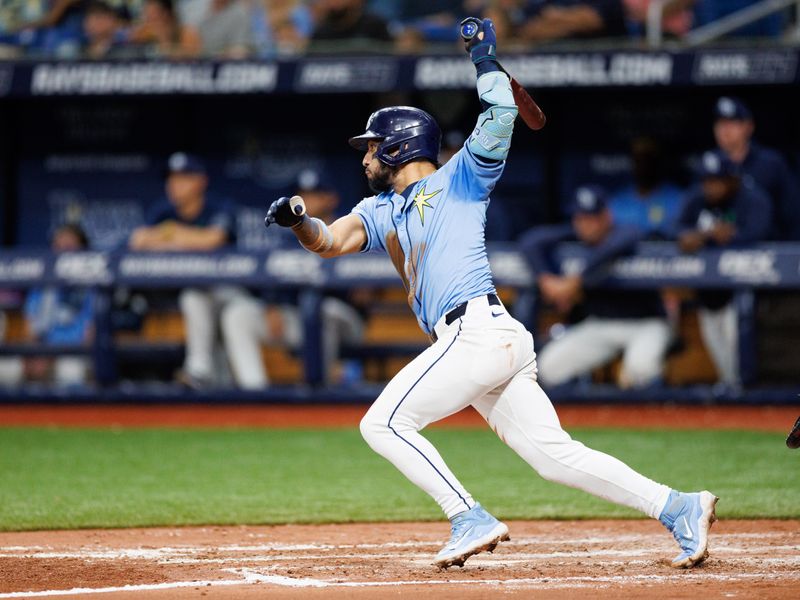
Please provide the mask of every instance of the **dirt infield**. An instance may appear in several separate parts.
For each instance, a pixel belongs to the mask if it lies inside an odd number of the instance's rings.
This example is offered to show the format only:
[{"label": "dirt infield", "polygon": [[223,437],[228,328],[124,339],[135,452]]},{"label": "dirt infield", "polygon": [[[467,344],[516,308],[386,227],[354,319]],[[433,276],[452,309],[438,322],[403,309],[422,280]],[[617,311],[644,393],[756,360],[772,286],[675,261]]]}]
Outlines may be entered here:
[{"label": "dirt infield", "polygon": [[677,553],[674,542],[658,523],[651,521],[600,521],[566,522],[510,522],[512,541],[502,544],[495,553],[471,558],[464,567],[441,572],[429,564],[447,533],[446,523],[408,523],[257,527],[227,527],[10,533],[0,534],[0,598],[50,596],[121,598],[396,598],[466,598],[499,597],[572,599],[590,597],[639,598],[796,598],[800,579],[800,521],[730,521],[717,523],[712,530],[711,557],[702,567],[688,571],[670,569],[666,561]]},{"label": "dirt infield", "polygon": [[[216,406],[202,405],[180,406],[25,406],[0,406],[0,426],[131,427],[356,427],[368,407],[360,405],[290,406]],[[742,429],[788,432],[800,412],[800,407],[744,406],[740,407],[626,406],[558,406],[557,411],[564,427],[624,427],[655,428]],[[486,427],[485,423],[471,407],[433,425],[447,427]]]}]

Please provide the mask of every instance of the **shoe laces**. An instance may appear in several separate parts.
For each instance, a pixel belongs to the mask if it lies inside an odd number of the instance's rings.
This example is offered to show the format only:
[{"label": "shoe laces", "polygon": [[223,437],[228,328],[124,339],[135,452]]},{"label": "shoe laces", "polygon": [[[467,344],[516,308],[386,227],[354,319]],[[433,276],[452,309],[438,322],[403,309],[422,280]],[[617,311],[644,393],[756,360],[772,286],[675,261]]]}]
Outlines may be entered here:
[{"label": "shoe laces", "polygon": [[469,525],[470,519],[465,515],[461,518],[457,518],[452,521],[451,526],[451,538],[455,540],[456,539],[460,538]]}]

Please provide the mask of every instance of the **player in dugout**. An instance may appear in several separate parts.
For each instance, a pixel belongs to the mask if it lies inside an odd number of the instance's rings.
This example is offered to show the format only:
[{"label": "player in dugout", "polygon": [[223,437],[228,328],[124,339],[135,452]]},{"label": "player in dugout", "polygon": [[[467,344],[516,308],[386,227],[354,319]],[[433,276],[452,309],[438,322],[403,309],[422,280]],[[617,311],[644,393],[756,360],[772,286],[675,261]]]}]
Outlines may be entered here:
[{"label": "player in dugout", "polygon": [[[167,199],[155,205],[147,216],[147,225],[133,231],[129,240],[129,249],[137,251],[170,252],[198,252],[218,250],[233,242],[234,234],[234,216],[232,207],[226,202],[216,198],[208,192],[209,181],[204,163],[195,155],[180,152],[170,155],[167,164],[166,193]],[[219,319],[226,306],[242,298],[250,298],[247,290],[238,286],[218,285],[204,289],[191,287],[180,290],[179,303],[186,330],[186,355],[183,368],[175,375],[179,382],[192,389],[202,389],[225,383],[223,375],[227,367],[222,357],[224,352],[218,338]]]},{"label": "player in dugout", "polygon": [[[703,155],[700,166],[701,184],[687,194],[679,219],[678,244],[682,251],[692,253],[706,247],[741,246],[767,240],[773,222],[772,205],[765,193],[751,178],[741,176],[741,168],[720,152],[709,151]],[[699,321],[702,337],[716,368],[720,382],[733,388],[740,386],[737,350],[738,344],[738,315],[731,290],[701,290],[697,295],[700,306]]]},{"label": "player in dugout", "polygon": [[451,537],[433,561],[441,569],[460,564],[476,553],[489,551],[508,538],[508,527],[486,511],[456,478],[432,444],[418,432],[427,425],[471,405],[484,417],[492,429],[545,479],[572,486],[661,520],[679,544],[681,553],[672,560],[673,567],[693,567],[708,557],[708,531],[715,518],[716,497],[709,492],[681,493],[640,474],[618,460],[573,440],[561,427],[552,403],[538,384],[532,336],[511,315],[496,295],[484,241],[485,216],[490,193],[503,172],[517,112],[508,75],[501,71],[495,55],[497,41],[491,20],[469,19],[462,23],[462,36],[472,22],[467,49],[478,73],[477,89],[482,109],[476,127],[461,149],[445,165],[438,166],[441,132],[432,116],[417,108],[398,106],[381,109],[370,116],[364,133],[350,139],[350,144],[364,153],[362,164],[374,196],[363,199],[352,211],[329,226],[305,213],[302,197],[280,198],[270,205],[265,222],[291,228],[305,249],[328,258],[357,252],[382,251],[388,253],[403,280],[413,312],[433,343],[392,379],[362,419],[360,429],[367,443],[438,503],[451,522]]},{"label": "player in dugout", "polygon": [[769,234],[769,239],[778,240],[800,240],[800,188],[783,157],[776,151],[761,144],[752,139],[755,131],[755,122],[751,110],[741,99],[725,96],[717,100],[714,110],[714,136],[720,152],[737,167],[741,176],[750,178],[767,193],[772,205],[773,222]]},{"label": "player in dugout", "polygon": [[[544,300],[555,307],[559,314],[573,322],[562,335],[551,340],[538,355],[539,379],[545,386],[558,385],[587,374],[593,369],[609,363],[621,352],[624,358],[617,383],[623,388],[642,387],[651,384],[661,376],[665,357],[671,338],[671,332],[659,292],[651,290],[628,290],[624,292],[586,288],[587,284],[596,284],[608,275],[608,267],[613,260],[633,251],[637,243],[645,237],[645,232],[637,227],[616,225],[606,201],[605,191],[598,186],[582,186],[576,190],[572,218],[570,224],[535,227],[520,239],[520,247],[533,272],[537,274],[537,285]],[[553,253],[559,243],[568,241],[577,242],[586,252],[586,265],[581,273],[562,273],[555,262]]]}]

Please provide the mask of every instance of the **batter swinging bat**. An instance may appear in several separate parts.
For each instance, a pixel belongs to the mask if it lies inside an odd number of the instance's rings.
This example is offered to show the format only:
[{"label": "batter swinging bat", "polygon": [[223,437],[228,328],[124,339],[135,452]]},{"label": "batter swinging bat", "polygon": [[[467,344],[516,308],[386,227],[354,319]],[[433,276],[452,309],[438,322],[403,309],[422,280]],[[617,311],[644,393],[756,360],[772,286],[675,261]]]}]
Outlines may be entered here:
[{"label": "batter swinging bat", "polygon": [[[546,122],[546,118],[543,112],[524,87],[497,61],[498,66],[502,72],[509,76],[513,95],[516,104],[523,122],[532,130],[537,131],[544,127]],[[470,41],[478,32],[481,21],[475,18],[470,18],[461,23],[460,32],[462,38],[465,43]]]}]

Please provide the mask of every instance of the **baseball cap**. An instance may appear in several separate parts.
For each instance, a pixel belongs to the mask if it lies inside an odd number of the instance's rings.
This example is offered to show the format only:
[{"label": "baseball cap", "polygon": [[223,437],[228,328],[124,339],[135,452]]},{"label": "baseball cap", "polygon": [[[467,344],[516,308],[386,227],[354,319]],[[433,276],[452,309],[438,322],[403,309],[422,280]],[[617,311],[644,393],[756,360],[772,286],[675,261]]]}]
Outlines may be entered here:
[{"label": "baseball cap", "polygon": [[577,188],[574,195],[571,214],[591,214],[595,215],[604,211],[607,205],[607,195],[605,191],[601,186],[593,185],[585,185]]},{"label": "baseball cap", "polygon": [[315,191],[336,193],[336,189],[332,182],[325,175],[323,171],[311,168],[304,168],[297,175],[295,183],[295,187],[298,192],[311,192]]},{"label": "baseball cap", "polygon": [[740,174],[740,170],[737,164],[732,161],[725,155],[718,151],[707,151],[702,155],[698,170],[701,177],[738,177]]},{"label": "baseball cap", "polygon": [[201,174],[205,175],[206,171],[204,163],[196,156],[182,152],[176,152],[169,156],[167,163],[167,169],[168,173],[188,173]]},{"label": "baseball cap", "polygon": [[747,105],[739,98],[727,96],[723,96],[718,99],[715,105],[714,112],[715,119],[746,120],[752,119],[752,113]]}]

